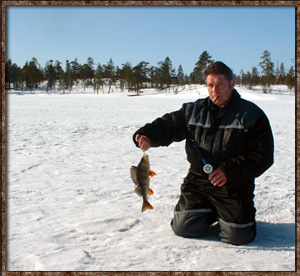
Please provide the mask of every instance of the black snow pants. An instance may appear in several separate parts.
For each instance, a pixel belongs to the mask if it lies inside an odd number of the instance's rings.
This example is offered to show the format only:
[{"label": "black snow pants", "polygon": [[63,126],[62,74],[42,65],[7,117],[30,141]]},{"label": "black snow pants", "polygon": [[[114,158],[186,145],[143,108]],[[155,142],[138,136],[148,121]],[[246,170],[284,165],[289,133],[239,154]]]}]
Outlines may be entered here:
[{"label": "black snow pants", "polygon": [[174,210],[174,216],[171,222],[171,226],[176,235],[189,238],[202,236],[208,229],[210,225],[217,221],[219,229],[218,234],[218,238],[223,242],[235,245],[240,245],[249,243],[254,240],[256,233],[255,210],[253,196],[249,198],[240,200],[230,195],[225,186],[221,187],[215,187],[207,180],[200,179],[192,173],[189,173],[182,184],[180,198]]}]

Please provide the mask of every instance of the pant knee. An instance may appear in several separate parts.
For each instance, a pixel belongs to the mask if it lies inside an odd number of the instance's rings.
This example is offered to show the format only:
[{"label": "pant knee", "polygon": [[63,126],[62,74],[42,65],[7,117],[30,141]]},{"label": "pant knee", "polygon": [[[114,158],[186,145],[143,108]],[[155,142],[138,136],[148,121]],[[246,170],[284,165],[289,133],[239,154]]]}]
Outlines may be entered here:
[{"label": "pant knee", "polygon": [[175,234],[182,237],[198,237],[203,235],[207,230],[209,225],[207,221],[208,216],[207,215],[207,210],[203,211],[204,210],[186,210],[182,211],[176,211],[174,212],[174,216],[171,222],[171,227]]},{"label": "pant knee", "polygon": [[247,244],[253,241],[256,235],[256,225],[255,221],[245,224],[239,224],[226,222],[221,219],[219,221],[220,231],[218,235],[219,239],[223,242],[235,245],[240,245]]}]

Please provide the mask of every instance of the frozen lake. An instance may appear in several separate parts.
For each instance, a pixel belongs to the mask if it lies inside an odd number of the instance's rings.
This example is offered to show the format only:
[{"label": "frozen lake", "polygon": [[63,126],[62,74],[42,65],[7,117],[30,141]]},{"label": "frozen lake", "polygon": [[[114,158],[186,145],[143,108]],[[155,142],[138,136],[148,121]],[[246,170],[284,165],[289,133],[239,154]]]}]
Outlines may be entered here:
[{"label": "frozen lake", "polygon": [[257,211],[258,231],[255,241],[246,246],[235,246],[219,242],[212,230],[202,239],[186,239],[175,236],[169,225],[175,205],[180,196],[180,187],[189,167],[184,150],[184,142],[174,143],[167,148],[153,148],[148,151],[152,170],[158,174],[151,181],[151,188],[155,191],[149,200],[155,209],[141,213],[142,200],[133,192],[134,186],[129,173],[130,166],[138,164],[143,152],[135,146],[131,137],[137,129],[165,113],[179,109],[183,103],[207,96],[206,88],[192,89],[179,95],[168,94],[128,97],[126,93],[105,95],[83,94],[60,95],[56,94],[18,95],[7,95],[6,140],[6,227],[6,270],[19,271],[208,271],[295,271],[295,95],[267,95],[237,87],[243,98],[253,101],[265,111],[272,125],[275,141],[275,164],[256,181],[255,203]]}]

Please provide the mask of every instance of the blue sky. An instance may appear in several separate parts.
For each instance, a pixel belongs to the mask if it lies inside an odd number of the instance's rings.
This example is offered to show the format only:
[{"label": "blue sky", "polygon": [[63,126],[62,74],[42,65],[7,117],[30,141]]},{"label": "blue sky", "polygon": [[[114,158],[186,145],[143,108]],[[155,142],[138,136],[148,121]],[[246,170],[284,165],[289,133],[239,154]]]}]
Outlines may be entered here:
[{"label": "blue sky", "polygon": [[155,66],[169,56],[175,69],[181,64],[185,73],[191,73],[202,52],[206,50],[214,60],[221,60],[233,69],[235,74],[239,74],[241,69],[250,72],[253,66],[258,67],[263,51],[268,50],[276,67],[277,62],[284,63],[286,69],[295,64],[291,60],[295,58],[295,6],[140,6],[6,6],[6,59],[10,58],[15,63],[21,67],[34,56],[43,68],[50,59],[61,61],[64,68],[66,60],[73,61],[76,57],[80,64],[84,64],[88,57],[92,57],[95,63],[107,64],[110,58],[120,67],[128,61],[134,66],[143,60]]}]

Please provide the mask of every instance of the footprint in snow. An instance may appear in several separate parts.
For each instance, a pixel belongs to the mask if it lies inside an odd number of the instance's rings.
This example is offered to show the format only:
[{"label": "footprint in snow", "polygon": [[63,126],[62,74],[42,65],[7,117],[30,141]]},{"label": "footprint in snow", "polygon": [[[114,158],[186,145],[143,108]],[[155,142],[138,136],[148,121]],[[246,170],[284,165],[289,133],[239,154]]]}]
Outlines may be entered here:
[{"label": "footprint in snow", "polygon": [[131,224],[126,227],[119,229],[119,232],[126,232],[130,230],[141,221],[137,219],[138,220],[136,220]]}]

